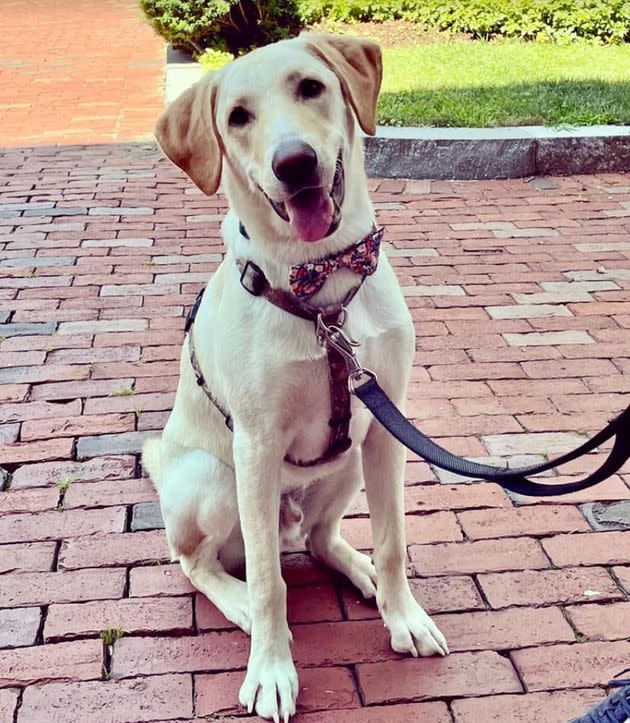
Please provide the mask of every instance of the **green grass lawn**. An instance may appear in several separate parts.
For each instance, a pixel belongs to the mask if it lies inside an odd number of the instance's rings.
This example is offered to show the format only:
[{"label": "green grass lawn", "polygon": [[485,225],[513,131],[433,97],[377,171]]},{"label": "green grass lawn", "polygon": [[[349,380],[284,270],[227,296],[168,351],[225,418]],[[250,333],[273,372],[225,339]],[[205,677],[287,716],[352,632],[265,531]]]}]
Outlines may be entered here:
[{"label": "green grass lawn", "polygon": [[384,49],[384,79],[379,105],[379,123],[388,125],[485,127],[490,126],[630,123],[630,45],[614,46],[597,46],[579,42],[568,46],[514,41],[493,42],[463,41]]},{"label": "green grass lawn", "polygon": [[[577,42],[567,46],[517,41],[440,41],[403,47],[387,47],[383,49],[384,75],[377,122],[384,125],[484,127],[515,125],[557,125],[630,124],[630,45],[600,46]],[[203,63],[216,68],[217,58]]]}]

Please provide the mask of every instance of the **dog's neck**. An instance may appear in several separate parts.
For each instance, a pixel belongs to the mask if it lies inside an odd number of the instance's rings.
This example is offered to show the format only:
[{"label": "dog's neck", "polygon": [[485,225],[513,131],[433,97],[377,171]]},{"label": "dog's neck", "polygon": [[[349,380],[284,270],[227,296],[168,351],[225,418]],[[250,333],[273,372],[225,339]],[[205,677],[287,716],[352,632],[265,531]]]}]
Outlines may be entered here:
[{"label": "dog's neck", "polygon": [[[243,180],[228,168],[224,174],[223,182],[230,205],[230,210],[226,216],[222,227],[224,239],[234,257],[252,261],[260,267],[273,287],[289,290],[289,276],[292,265],[320,259],[344,250],[364,238],[374,226],[374,211],[368,192],[361,147],[354,143],[346,163],[353,170],[346,174],[346,190],[339,227],[333,234],[317,242],[309,243],[299,240],[294,237],[288,224],[280,219],[262,194],[254,189],[244,190]],[[349,271],[341,270],[331,276],[322,290],[312,300],[317,303],[331,304],[345,297],[350,289],[358,283],[357,275]],[[240,231],[240,224],[247,230],[248,239]]]}]

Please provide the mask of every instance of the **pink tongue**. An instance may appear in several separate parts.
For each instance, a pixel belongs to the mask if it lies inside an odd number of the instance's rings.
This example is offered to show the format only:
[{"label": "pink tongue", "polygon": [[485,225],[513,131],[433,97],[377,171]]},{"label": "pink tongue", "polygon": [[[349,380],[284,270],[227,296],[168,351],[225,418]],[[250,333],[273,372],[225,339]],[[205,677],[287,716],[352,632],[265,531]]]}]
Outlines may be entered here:
[{"label": "pink tongue", "polygon": [[333,203],[329,195],[321,188],[302,190],[285,203],[291,227],[300,239],[307,242],[313,242],[322,239],[326,234],[332,222],[333,214]]}]

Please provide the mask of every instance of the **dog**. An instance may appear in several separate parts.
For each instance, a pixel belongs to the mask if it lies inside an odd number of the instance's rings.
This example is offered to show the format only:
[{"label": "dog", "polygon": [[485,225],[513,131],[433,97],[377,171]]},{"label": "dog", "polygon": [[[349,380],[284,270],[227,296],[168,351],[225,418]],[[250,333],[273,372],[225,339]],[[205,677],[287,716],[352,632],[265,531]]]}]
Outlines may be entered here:
[{"label": "dog", "polygon": [[[403,410],[415,349],[413,324],[394,272],[382,251],[375,265],[374,211],[368,195],[360,130],[373,135],[382,70],[379,45],[363,39],[306,32],[297,37],[257,49],[198,82],[167,108],[157,123],[156,137],[163,151],[206,195],[214,194],[221,183],[231,205],[221,227],[228,253],[203,293],[194,322],[183,344],[176,401],[160,438],[146,441],[142,461],[158,491],[170,552],[195,587],[252,638],[247,670],[239,695],[240,704],[264,718],[287,721],[295,712],[298,683],[286,613],[286,587],[279,567],[282,543],[305,542],[312,555],[347,577],[366,598],[375,598],[395,651],[416,655],[448,654],[446,639],[413,596],[407,583],[404,508],[405,451],[353,396],[347,416],[334,422],[348,431],[330,455],[332,363],[311,319],[299,317],[300,309],[315,309],[320,323],[327,308],[340,313],[322,324],[324,340],[345,338],[346,361],[354,355],[375,375],[394,402]],[[365,484],[374,540],[373,560],[352,548],[340,534],[340,521],[353,497]],[[316,281],[326,259],[338,257],[367,237],[372,239],[372,266],[364,274],[342,266],[321,279],[307,302],[297,297],[291,274]],[[252,269],[283,303],[247,287],[244,278]],[[245,561],[246,582],[231,574]]]}]

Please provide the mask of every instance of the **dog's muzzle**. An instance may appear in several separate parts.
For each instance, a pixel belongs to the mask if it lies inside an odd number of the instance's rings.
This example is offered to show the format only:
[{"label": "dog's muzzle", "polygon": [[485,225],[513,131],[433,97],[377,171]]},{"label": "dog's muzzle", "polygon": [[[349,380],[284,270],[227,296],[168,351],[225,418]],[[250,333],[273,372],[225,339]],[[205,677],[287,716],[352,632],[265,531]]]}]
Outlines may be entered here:
[{"label": "dog's muzzle", "polygon": [[[332,185],[329,194],[333,204],[334,210],[332,220],[326,234],[327,237],[334,232],[338,227],[341,219],[341,209],[345,195],[345,177],[344,168],[341,151],[340,151],[336,160],[335,167],[335,172]],[[268,196],[261,187],[261,192],[263,193],[278,216],[284,221],[289,223],[289,216],[284,202],[275,201]],[[313,188],[309,186],[298,191],[294,196],[297,196],[301,193],[312,192]]]}]

